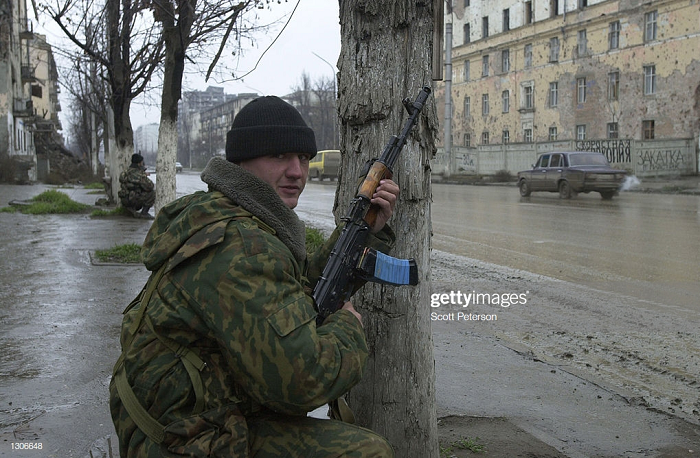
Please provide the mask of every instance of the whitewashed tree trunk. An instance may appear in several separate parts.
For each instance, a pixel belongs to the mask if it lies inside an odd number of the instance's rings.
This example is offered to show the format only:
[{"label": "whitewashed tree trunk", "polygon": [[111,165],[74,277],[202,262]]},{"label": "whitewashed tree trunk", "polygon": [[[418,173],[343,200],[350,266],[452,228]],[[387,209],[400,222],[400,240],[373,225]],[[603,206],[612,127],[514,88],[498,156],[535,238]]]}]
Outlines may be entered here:
[{"label": "whitewashed tree trunk", "polygon": [[177,150],[177,119],[173,120],[162,116],[159,127],[158,148],[156,166],[157,173],[155,210],[156,214],[163,206],[176,199],[176,169],[175,165]]},{"label": "whitewashed tree trunk", "polygon": [[107,131],[108,146],[106,150],[109,169],[109,174],[111,181],[111,200],[119,205],[121,205],[118,195],[120,188],[120,182],[119,180],[120,174],[128,168],[131,162],[131,156],[133,153],[133,143],[121,142],[117,141],[114,124],[114,113],[111,106],[107,107]]},{"label": "whitewashed tree trunk", "polygon": [[[370,360],[360,385],[350,392],[349,401],[359,423],[387,437],[399,457],[437,458],[439,454],[435,400],[435,387],[429,300],[430,288],[430,160],[434,154],[437,120],[434,102],[431,96],[394,169],[394,179],[401,188],[401,195],[390,224],[396,233],[397,243],[392,255],[403,258],[414,257],[419,268],[420,285],[396,287],[367,284],[352,300],[363,315],[370,351]],[[391,135],[398,135],[408,116],[401,102],[407,96],[413,101],[423,86],[432,86],[433,1],[377,0],[353,1],[339,0],[342,48],[339,60],[339,93],[340,141],[343,156],[335,208],[336,219],[343,215],[356,190],[357,180],[366,161],[379,156]]]}]

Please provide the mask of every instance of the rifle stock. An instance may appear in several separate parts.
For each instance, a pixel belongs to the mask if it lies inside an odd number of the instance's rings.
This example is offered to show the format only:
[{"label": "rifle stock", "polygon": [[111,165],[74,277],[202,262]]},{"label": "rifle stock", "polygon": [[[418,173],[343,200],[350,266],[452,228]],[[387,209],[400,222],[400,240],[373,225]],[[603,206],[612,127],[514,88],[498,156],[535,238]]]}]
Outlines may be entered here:
[{"label": "rifle stock", "polygon": [[350,205],[349,210],[343,220],[345,224],[340,235],[333,248],[331,254],[312,294],[318,313],[317,322],[319,326],[326,317],[338,310],[352,295],[359,279],[395,285],[408,284],[415,285],[418,281],[417,269],[414,260],[398,260],[377,252],[369,252],[365,246],[370,230],[378,215],[379,207],[370,202],[381,180],[393,176],[392,168],[406,142],[408,135],[417,122],[420,113],[431,91],[429,87],[423,87],[414,102],[404,98],[402,103],[410,115],[399,136],[392,136],[378,160],[374,160]]}]

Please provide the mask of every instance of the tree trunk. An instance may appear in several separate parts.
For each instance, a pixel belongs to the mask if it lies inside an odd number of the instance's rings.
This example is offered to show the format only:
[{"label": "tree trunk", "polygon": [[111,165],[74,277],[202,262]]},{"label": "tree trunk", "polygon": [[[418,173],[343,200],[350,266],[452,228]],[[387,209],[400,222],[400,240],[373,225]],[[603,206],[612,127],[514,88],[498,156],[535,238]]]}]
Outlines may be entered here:
[{"label": "tree trunk", "polygon": [[[394,179],[401,188],[401,195],[390,224],[396,233],[397,243],[393,255],[404,258],[414,257],[419,268],[420,285],[396,287],[368,284],[351,300],[362,312],[370,350],[370,357],[362,382],[349,394],[349,402],[360,424],[387,437],[399,457],[438,457],[433,348],[429,313],[430,275],[430,160],[434,152],[437,120],[434,102],[431,96],[394,169]],[[360,2],[340,0],[341,44],[339,93],[340,143],[343,156],[335,208],[336,219],[343,215],[356,190],[357,179],[366,161],[379,156],[391,136],[399,133],[408,116],[400,101],[407,96],[414,100],[423,85],[430,85],[432,73],[433,1],[371,0]]]},{"label": "tree trunk", "polygon": [[155,209],[156,213],[165,205],[176,198],[176,182],[177,136],[178,102],[181,97],[181,93],[187,47],[189,42],[196,4],[196,0],[183,0],[178,3],[178,12],[176,24],[174,12],[162,11],[162,15],[156,13],[156,20],[162,20],[164,29],[165,52],[164,79],[161,106],[161,117],[159,129],[158,149],[156,165],[158,172],[157,179]]},{"label": "tree trunk", "polygon": [[120,0],[107,0],[106,5],[110,68],[109,67],[110,95],[110,103],[112,111],[112,122],[110,126],[113,130],[114,147],[110,151],[112,166],[110,172],[112,183],[113,197],[118,203],[119,177],[121,172],[127,169],[130,163],[130,157],[133,152],[133,132],[129,112],[132,98],[131,93],[131,75],[129,65],[129,52],[130,34],[120,29],[120,23],[132,24],[133,15],[132,6],[130,0],[123,0],[123,11],[120,11]]}]

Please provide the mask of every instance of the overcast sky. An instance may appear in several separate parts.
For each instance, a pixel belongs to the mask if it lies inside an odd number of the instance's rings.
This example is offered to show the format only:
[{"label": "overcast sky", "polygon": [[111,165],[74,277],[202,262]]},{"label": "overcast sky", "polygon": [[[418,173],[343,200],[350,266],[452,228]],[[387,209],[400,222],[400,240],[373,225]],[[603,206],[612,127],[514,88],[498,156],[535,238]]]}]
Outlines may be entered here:
[{"label": "overcast sky", "polygon": [[[340,49],[339,0],[280,0],[279,4],[274,0],[271,10],[260,10],[261,23],[277,23],[267,35],[257,34],[255,48],[247,50],[237,66],[237,77],[254,70],[240,81],[220,83],[211,79],[206,84],[203,76],[188,75],[183,83],[183,90],[205,90],[207,86],[223,86],[228,94],[255,92],[264,95],[284,95],[289,93],[291,87],[299,83],[303,72],[307,73],[313,81],[321,77],[329,78],[335,74]],[[159,122],[160,113],[159,107],[143,103],[146,98],[136,98],[131,109],[133,130],[144,124]],[[38,25],[38,31],[47,35],[47,41],[55,46],[65,42],[65,38],[50,19],[43,18]],[[63,111],[60,115],[64,128],[67,128],[68,111],[70,107],[67,91],[62,91],[61,100]],[[161,97],[159,93],[150,95],[151,100]],[[223,55],[222,60],[234,57]],[[286,27],[281,29],[292,15]]]},{"label": "overcast sky", "polygon": [[[258,37],[256,48],[246,52],[238,67],[238,75],[242,75],[255,68],[253,72],[246,76],[242,81],[220,84],[210,79],[208,83],[204,83],[204,77],[188,77],[183,90],[204,90],[208,86],[224,86],[226,93],[247,93],[254,92],[264,95],[284,95],[290,92],[290,88],[299,82],[303,72],[307,73],[313,81],[320,77],[329,78],[335,74],[340,48],[339,6],[337,0],[282,0],[282,4],[273,4],[272,11],[262,11],[271,21],[282,17],[282,23],[267,35]],[[131,108],[132,124],[135,130],[141,125],[158,121],[158,117],[153,118],[154,108],[136,104]],[[284,24],[296,6],[296,10],[287,26],[282,30]],[[279,36],[273,45],[265,52],[277,35]],[[262,54],[262,60],[255,66]]]}]

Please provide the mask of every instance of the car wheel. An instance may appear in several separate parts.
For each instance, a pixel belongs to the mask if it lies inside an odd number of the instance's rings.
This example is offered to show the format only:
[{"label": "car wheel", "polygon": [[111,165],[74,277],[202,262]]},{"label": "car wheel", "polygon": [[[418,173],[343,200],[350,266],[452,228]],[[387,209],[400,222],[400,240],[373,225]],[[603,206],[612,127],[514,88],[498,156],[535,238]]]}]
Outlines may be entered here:
[{"label": "car wheel", "polygon": [[564,180],[559,183],[559,197],[563,199],[567,199],[571,198],[572,194],[571,186],[570,185],[567,181]]},{"label": "car wheel", "polygon": [[531,190],[529,185],[525,180],[521,180],[519,184],[519,188],[520,194],[523,197],[527,197],[531,195]]},{"label": "car wheel", "polygon": [[600,193],[603,200],[612,200],[612,199],[614,195],[614,191],[601,191]]}]

